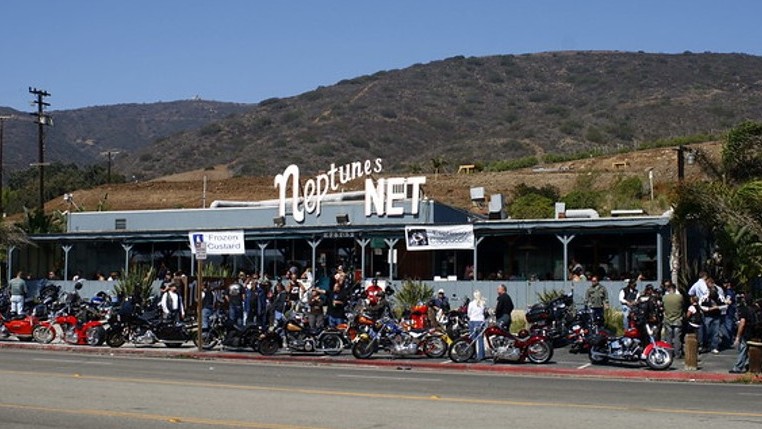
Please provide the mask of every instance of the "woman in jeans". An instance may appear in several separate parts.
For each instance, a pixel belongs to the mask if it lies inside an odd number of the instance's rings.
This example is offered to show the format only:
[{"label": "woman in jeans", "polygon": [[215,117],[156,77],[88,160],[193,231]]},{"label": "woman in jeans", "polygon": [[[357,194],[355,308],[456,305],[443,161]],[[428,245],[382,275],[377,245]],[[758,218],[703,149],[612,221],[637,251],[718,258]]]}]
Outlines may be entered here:
[{"label": "woman in jeans", "polygon": [[[484,313],[485,311],[485,301],[478,289],[473,294],[473,300],[468,304],[467,313],[469,320],[468,325],[471,338],[474,338],[478,333],[481,326],[485,321]],[[480,361],[484,359],[484,343],[483,336],[479,335],[476,341],[476,362]]]}]

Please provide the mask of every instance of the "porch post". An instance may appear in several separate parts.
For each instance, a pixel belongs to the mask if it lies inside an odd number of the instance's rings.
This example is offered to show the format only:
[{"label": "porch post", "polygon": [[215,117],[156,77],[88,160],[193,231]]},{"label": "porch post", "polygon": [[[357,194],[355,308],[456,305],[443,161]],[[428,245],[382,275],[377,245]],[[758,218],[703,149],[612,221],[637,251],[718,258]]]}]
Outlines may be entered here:
[{"label": "porch post", "polygon": [[68,280],[68,266],[69,252],[72,248],[74,246],[70,245],[62,245],[62,251],[63,249],[65,255],[64,260],[64,266],[63,277],[64,281]]},{"label": "porch post", "polygon": [[13,277],[12,268],[12,259],[13,253],[16,248],[16,246],[10,245],[12,246],[8,246],[7,257],[7,275],[6,284],[10,282],[10,281]]},{"label": "porch post", "polygon": [[190,273],[190,277],[194,277],[196,268],[195,265],[195,255],[193,251],[193,247],[189,244],[188,245],[189,249],[191,250],[190,255],[190,260],[191,266]]},{"label": "porch post", "polygon": [[394,277],[393,267],[395,262],[393,257],[394,247],[399,240],[400,239],[383,239],[389,248],[389,255],[388,259],[389,265],[389,281],[391,282]]},{"label": "porch post", "polygon": [[365,252],[367,244],[369,244],[370,240],[371,239],[361,239],[359,238],[354,240],[361,246],[361,279],[365,278]]},{"label": "porch post", "polygon": [[478,267],[478,258],[477,253],[478,246],[482,241],[485,237],[480,237],[475,240],[475,243],[473,251],[473,281],[474,283],[477,279]]},{"label": "porch post", "polygon": [[320,239],[306,240],[311,247],[311,267],[313,278],[313,286],[317,283],[318,277],[317,279],[316,266],[316,250],[317,246],[322,242],[322,238],[318,238]]},{"label": "porch post", "polygon": [[264,241],[266,242],[257,242],[257,244],[260,249],[260,276],[264,277],[265,269],[265,250],[268,246],[269,245],[269,241]]},{"label": "porch post", "polygon": [[134,245],[130,244],[123,243],[121,244],[125,252],[125,257],[124,270],[122,278],[126,278],[128,274],[129,264],[129,258],[130,252],[133,246]]},{"label": "porch post", "polygon": [[564,283],[568,283],[568,244],[576,237],[573,235],[569,236],[567,235],[559,236],[561,235],[556,235],[557,239],[562,242],[563,246],[563,261]]},{"label": "porch post", "polygon": [[656,232],[656,243],[657,251],[656,255],[657,261],[657,280],[660,286],[663,278],[663,238],[661,231]]}]

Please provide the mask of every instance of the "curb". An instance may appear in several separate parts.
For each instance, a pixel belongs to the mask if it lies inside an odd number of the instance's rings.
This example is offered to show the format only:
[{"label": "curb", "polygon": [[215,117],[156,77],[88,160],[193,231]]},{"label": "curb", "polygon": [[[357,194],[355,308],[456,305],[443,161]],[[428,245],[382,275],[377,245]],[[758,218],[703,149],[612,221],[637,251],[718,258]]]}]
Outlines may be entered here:
[{"label": "curb", "polygon": [[57,344],[44,344],[13,342],[0,342],[0,349],[43,350],[114,356],[139,356],[155,358],[207,360],[232,360],[286,364],[294,362],[307,363],[319,366],[346,366],[394,368],[402,370],[418,369],[484,373],[494,373],[529,376],[624,380],[634,380],[680,382],[728,383],[737,382],[762,382],[762,374],[754,376],[679,370],[656,371],[644,369],[621,370],[610,370],[599,368],[581,370],[570,368],[560,368],[547,365],[519,364],[502,364],[498,365],[469,363],[433,363],[425,361],[395,359],[391,358],[333,360],[322,357],[291,355],[262,356],[253,352],[241,353],[218,351],[199,352],[195,349],[187,350],[160,349],[151,347],[139,348],[111,348],[80,346]]}]

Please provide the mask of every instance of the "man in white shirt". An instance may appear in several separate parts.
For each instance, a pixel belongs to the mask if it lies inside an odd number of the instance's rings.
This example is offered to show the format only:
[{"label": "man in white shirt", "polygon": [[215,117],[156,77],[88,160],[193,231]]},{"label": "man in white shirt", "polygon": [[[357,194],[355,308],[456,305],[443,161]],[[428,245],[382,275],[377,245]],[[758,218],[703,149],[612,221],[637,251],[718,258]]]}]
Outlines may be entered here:
[{"label": "man in white shirt", "polygon": [[706,282],[707,274],[704,270],[699,273],[699,278],[691,287],[688,292],[688,296],[696,296],[700,303],[708,293],[708,287]]},{"label": "man in white shirt", "polygon": [[175,283],[171,283],[166,291],[163,295],[160,303],[164,316],[166,320],[175,322],[184,317],[184,312],[182,300],[177,291],[177,286]]}]

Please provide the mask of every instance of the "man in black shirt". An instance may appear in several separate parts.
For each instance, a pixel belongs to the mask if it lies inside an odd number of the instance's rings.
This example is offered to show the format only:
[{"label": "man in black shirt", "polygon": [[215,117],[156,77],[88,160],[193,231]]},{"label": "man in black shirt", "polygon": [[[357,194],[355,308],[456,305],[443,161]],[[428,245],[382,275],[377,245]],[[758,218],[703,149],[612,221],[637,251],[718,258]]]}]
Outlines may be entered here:
[{"label": "man in black shirt", "polygon": [[338,324],[346,322],[346,305],[348,298],[348,289],[343,287],[339,282],[336,282],[328,295],[328,307],[327,311],[329,327],[336,327]]},{"label": "man in black shirt", "polygon": [[497,289],[498,294],[497,303],[495,310],[495,315],[497,324],[504,327],[506,330],[510,330],[511,322],[511,314],[514,308],[514,305],[511,298],[507,293],[507,289],[504,284],[500,284]]}]

